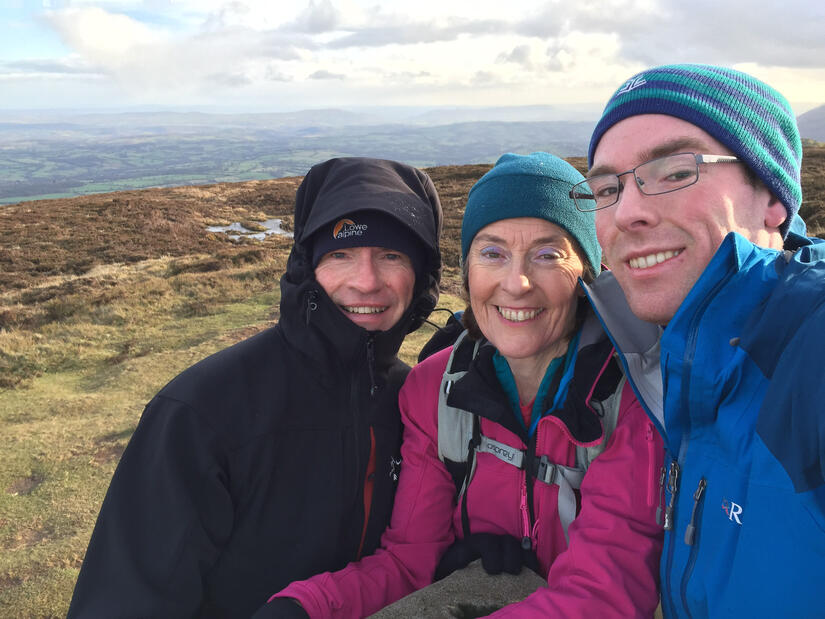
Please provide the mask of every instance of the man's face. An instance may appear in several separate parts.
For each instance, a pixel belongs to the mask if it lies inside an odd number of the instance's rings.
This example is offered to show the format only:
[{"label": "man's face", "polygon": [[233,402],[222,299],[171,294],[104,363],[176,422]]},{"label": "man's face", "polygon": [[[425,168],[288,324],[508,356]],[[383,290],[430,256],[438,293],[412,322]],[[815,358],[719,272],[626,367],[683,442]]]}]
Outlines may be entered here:
[{"label": "man's face", "polygon": [[410,259],[406,254],[390,249],[375,247],[355,247],[328,252],[322,257],[315,269],[315,277],[330,298],[351,321],[369,331],[386,331],[393,327],[402,316],[412,299],[415,275]]},{"label": "man's face", "polygon": [[[617,204],[596,212],[596,229],[606,263],[616,276],[635,314],[646,321],[665,324],[670,320],[728,233],[734,230],[760,246],[782,248],[782,240],[778,227],[786,217],[784,206],[762,185],[755,187],[748,181],[743,163],[700,164],[698,183],[671,193],[649,196],[640,193],[631,174],[620,177],[624,187]],[[629,117],[612,126],[600,139],[589,175],[624,172],[654,158],[682,152],[719,155],[733,155],[730,151],[699,127],[677,118],[665,115],[648,114]]]}]

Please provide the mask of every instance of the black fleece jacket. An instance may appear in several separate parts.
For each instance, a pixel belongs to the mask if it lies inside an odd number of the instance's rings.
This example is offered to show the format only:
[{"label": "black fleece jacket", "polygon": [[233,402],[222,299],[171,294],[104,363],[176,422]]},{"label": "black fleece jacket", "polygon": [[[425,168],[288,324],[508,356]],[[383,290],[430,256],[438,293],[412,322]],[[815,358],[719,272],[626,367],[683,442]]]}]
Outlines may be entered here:
[{"label": "black fleece jacket", "polygon": [[[442,211],[430,178],[414,168],[380,160],[349,158],[328,161],[310,169],[296,196],[295,241],[281,285],[281,320],[276,326],[205,359],[176,377],[148,404],[116,470],[96,524],[71,603],[68,617],[247,617],[290,582],[327,570],[337,570],[364,554],[373,553],[389,520],[395,487],[401,430],[396,396],[409,368],[395,356],[406,334],[418,327],[437,301],[440,260],[437,244]],[[370,207],[391,213],[418,234],[428,249],[427,275],[418,279],[412,304],[395,328],[371,334],[348,320],[314,280],[307,240],[318,227],[345,213]],[[374,475],[366,476],[369,462],[374,462]]]}]

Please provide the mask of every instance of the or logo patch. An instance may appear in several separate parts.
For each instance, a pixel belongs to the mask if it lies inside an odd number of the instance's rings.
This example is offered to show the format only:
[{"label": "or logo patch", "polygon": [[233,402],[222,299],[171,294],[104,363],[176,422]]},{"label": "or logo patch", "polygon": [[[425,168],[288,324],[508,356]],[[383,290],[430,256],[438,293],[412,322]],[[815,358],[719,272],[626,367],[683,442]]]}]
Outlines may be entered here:
[{"label": "or logo patch", "polygon": [[369,228],[366,224],[358,224],[349,219],[341,219],[333,226],[333,238],[338,239],[342,239],[354,236],[363,236]]},{"label": "or logo patch", "polygon": [[397,482],[399,478],[400,468],[401,468],[402,460],[400,457],[396,459],[395,457],[390,457],[390,477],[393,482]]},{"label": "or logo patch", "polygon": [[722,499],[722,509],[727,515],[729,520],[733,522],[734,521],[741,526],[742,524],[740,517],[742,515],[743,509],[741,505],[727,499]]},{"label": "or logo patch", "polygon": [[643,76],[639,76],[635,78],[628,81],[617,91],[616,95],[624,94],[644,85],[646,81]]}]

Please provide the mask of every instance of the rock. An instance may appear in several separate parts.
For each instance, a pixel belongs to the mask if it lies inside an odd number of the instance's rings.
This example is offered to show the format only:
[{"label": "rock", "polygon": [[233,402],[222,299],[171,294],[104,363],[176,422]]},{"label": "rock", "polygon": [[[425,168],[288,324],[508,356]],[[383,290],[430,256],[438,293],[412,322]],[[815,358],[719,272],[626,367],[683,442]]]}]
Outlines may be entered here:
[{"label": "rock", "polygon": [[504,606],[522,600],[538,588],[548,584],[540,576],[525,567],[519,575],[502,574],[493,576],[488,574],[483,570],[480,560],[476,560],[464,569],[455,572],[446,578],[401,599],[370,617],[374,619],[468,619],[487,615]]}]

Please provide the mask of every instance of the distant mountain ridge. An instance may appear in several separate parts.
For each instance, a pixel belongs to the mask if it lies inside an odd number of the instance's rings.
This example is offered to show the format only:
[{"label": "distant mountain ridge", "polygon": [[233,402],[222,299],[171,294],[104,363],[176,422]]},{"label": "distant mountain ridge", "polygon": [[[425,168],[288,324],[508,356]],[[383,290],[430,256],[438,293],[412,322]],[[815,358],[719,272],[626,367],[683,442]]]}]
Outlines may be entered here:
[{"label": "distant mountain ridge", "polygon": [[[37,118],[24,114],[0,114],[0,204],[34,199],[67,197],[120,190],[267,179],[304,174],[313,164],[335,156],[368,156],[399,160],[420,167],[457,164],[492,163],[504,152],[548,151],[563,157],[584,154],[594,121],[534,120],[559,113],[545,105],[509,109],[512,117],[525,117],[530,122],[494,120],[504,108],[481,108],[432,111],[417,115],[406,112],[407,123],[379,121],[378,115],[334,109],[268,114],[219,115],[202,113],[43,114]],[[463,117],[488,119],[437,123]]]},{"label": "distant mountain ridge", "polygon": [[821,142],[825,142],[825,105],[821,105],[806,112],[798,116],[797,120],[801,136],[807,138]]},{"label": "distant mountain ridge", "polygon": [[[313,164],[335,156],[369,156],[399,160],[420,167],[493,162],[504,152],[527,153],[542,150],[564,157],[584,155],[601,108],[591,105],[535,105],[531,106],[452,107],[424,108],[413,107],[340,109],[328,108],[281,112],[249,113],[186,112],[171,110],[110,112],[24,111],[0,111],[0,204],[46,198],[61,198],[110,191],[267,179],[304,174]],[[798,116],[802,137],[825,142],[825,104]]]}]

